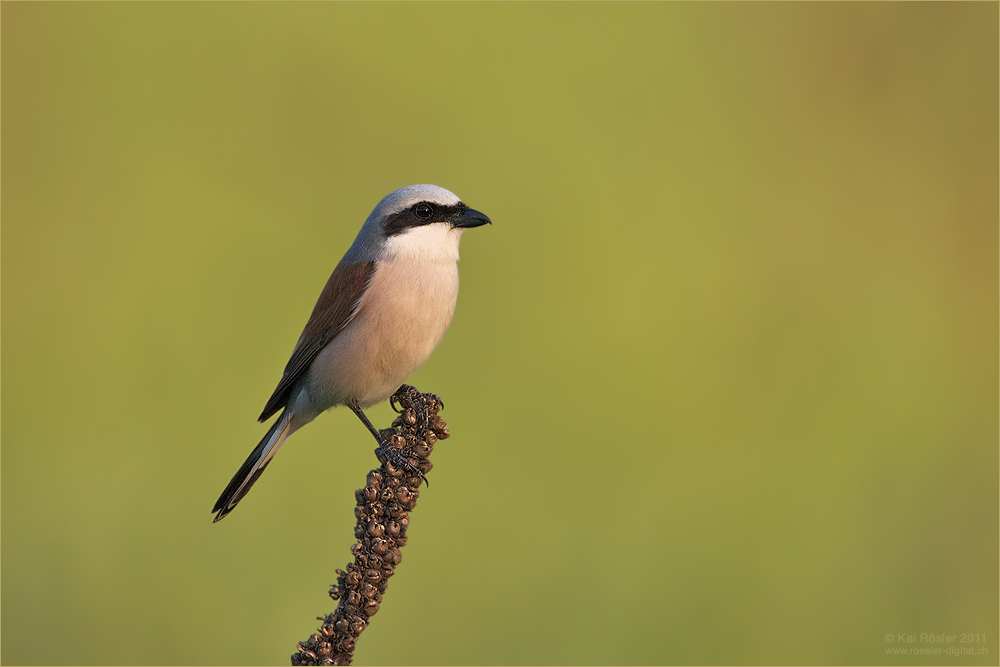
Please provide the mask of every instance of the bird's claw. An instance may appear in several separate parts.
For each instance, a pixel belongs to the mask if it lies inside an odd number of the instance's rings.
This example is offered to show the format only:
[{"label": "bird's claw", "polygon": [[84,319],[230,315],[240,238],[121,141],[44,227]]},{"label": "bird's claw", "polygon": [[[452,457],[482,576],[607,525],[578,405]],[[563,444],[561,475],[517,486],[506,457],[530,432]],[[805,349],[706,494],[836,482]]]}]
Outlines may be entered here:
[{"label": "bird's claw", "polygon": [[375,450],[376,456],[385,463],[390,463],[396,468],[400,470],[408,476],[413,477],[417,477],[423,481],[429,488],[429,482],[423,471],[416,465],[412,463],[400,448],[394,447],[387,442],[383,442],[380,447]]}]

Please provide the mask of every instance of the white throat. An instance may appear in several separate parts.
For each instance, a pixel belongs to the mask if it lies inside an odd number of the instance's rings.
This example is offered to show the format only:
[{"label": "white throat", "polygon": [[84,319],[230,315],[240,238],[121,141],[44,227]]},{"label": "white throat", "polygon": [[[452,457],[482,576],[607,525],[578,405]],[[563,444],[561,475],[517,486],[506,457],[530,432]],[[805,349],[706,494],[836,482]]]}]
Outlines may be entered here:
[{"label": "white throat", "polygon": [[386,260],[408,258],[433,263],[457,262],[459,258],[459,243],[463,229],[451,227],[449,223],[434,223],[427,225],[411,228],[402,233],[388,238],[384,246],[382,258]]}]

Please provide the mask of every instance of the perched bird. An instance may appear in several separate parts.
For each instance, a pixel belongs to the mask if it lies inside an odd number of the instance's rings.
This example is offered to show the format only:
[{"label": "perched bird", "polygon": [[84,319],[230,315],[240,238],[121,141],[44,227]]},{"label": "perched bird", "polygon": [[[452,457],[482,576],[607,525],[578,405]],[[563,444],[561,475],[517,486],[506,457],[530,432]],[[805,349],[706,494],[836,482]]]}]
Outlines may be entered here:
[{"label": "perched bird", "polygon": [[[262,423],[280,411],[280,415],[232,479],[213,508],[216,522],[228,515],[249,490],[287,438],[327,409],[345,404],[359,417],[381,446],[385,444],[362,410],[387,399],[426,361],[450,324],[457,300],[459,244],[463,230],[491,223],[487,216],[466,206],[453,193],[437,186],[423,184],[398,189],[382,199],[365,221],[358,235],[329,278],[294,349],[282,377],[259,418]],[[405,459],[397,462],[401,468],[412,467]]]}]

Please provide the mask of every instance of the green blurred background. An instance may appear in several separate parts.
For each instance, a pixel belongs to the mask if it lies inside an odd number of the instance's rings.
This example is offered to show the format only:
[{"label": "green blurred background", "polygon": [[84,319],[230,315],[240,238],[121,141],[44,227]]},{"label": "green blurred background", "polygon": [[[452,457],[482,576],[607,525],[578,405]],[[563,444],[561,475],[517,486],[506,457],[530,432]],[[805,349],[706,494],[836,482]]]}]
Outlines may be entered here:
[{"label": "green blurred background", "polygon": [[[338,409],[294,436],[235,514],[214,526],[208,509],[265,429],[255,422],[326,278],[379,198],[396,187],[428,181],[449,188],[496,223],[464,235],[459,306],[451,329],[414,384],[444,397],[453,438],[437,447],[432,483],[413,516],[412,535],[381,612],[359,642],[356,664],[569,664],[726,663],[998,664],[998,4],[40,4],[2,4],[2,661],[7,664],[282,664],[334,606],[325,591],[351,556],[354,490],[374,464],[371,440],[351,413]],[[970,644],[899,643],[898,633],[979,633]],[[899,647],[971,649],[974,655],[887,655]],[[369,414],[384,426],[392,413],[382,405]]]}]

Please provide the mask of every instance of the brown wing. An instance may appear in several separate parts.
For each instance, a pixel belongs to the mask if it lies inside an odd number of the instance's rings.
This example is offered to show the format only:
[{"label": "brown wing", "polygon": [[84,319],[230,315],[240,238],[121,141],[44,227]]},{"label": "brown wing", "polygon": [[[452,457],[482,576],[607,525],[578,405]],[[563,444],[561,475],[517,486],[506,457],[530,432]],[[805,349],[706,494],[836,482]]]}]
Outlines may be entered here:
[{"label": "brown wing", "polygon": [[353,318],[360,300],[375,270],[375,262],[338,265],[328,280],[285,368],[283,376],[259,417],[260,422],[265,421],[286,405],[294,388],[320,352]]}]

